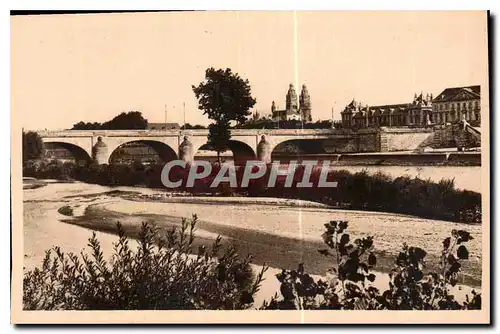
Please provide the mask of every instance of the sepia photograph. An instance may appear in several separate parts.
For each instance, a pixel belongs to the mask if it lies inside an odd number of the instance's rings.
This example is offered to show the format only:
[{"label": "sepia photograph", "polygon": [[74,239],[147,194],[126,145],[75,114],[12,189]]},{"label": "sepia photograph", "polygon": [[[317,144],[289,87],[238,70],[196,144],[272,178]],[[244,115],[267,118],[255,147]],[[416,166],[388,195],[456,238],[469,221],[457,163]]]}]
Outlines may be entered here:
[{"label": "sepia photograph", "polygon": [[486,11],[166,11],[158,12],[74,13],[11,13],[11,158],[12,322],[17,324],[128,323],[381,324],[488,324],[490,320],[490,92],[488,54],[490,14]]}]

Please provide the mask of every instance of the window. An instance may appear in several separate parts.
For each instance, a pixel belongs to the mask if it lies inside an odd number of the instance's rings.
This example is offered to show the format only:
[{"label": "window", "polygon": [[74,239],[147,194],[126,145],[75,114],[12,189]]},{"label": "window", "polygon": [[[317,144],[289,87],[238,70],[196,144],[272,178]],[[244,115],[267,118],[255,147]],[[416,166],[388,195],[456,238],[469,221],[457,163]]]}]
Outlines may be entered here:
[{"label": "window", "polygon": [[475,101],[475,109],[479,109],[479,101]]}]

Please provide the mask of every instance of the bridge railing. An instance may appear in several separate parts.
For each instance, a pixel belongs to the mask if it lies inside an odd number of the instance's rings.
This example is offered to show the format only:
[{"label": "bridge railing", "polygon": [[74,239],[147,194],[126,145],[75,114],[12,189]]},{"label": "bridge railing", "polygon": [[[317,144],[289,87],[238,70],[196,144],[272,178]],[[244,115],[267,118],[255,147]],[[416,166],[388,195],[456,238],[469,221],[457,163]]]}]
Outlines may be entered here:
[{"label": "bridge railing", "polygon": [[[182,130],[176,129],[174,130],[45,130],[37,131],[41,137],[78,137],[111,136],[168,136],[197,135],[208,135],[208,129],[196,129]],[[232,135],[299,135],[304,134],[309,135],[320,134],[343,134],[345,131],[334,129],[231,129]]]}]

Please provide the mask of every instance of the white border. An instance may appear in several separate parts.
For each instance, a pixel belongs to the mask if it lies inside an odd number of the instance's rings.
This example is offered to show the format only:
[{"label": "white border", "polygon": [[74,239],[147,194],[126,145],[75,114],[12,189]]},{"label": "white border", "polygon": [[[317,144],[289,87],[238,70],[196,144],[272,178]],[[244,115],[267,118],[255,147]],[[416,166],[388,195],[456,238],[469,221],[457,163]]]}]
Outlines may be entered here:
[{"label": "white border", "polygon": [[[216,10],[225,9],[270,10],[311,9],[315,10],[326,9],[349,10],[362,9],[393,10],[397,9],[406,10],[435,10],[454,9],[458,10],[473,9],[492,9],[492,14],[498,13],[499,1],[486,1],[482,0],[468,1],[451,0],[431,1],[426,0],[412,1],[396,1],[380,0],[376,2],[370,1],[352,0],[333,4],[329,1],[301,0],[303,1],[291,0],[272,3],[268,0],[238,1],[195,1],[191,0],[165,1],[130,1],[126,0],[116,1],[41,1],[29,1],[3,2],[0,6],[5,7],[2,23],[0,27],[2,40],[4,42],[1,54],[3,67],[2,76],[2,107],[0,126],[4,127],[0,133],[0,141],[4,159],[4,163],[0,165],[2,175],[0,187],[1,191],[0,211],[4,215],[2,239],[1,244],[3,248],[2,265],[3,270],[2,283],[2,332],[12,332],[14,327],[7,325],[10,321],[10,278],[7,274],[10,260],[6,254],[10,254],[10,165],[7,161],[6,151],[10,153],[10,45],[9,9],[29,9],[33,8],[46,10],[57,9],[75,10],[84,8],[90,10],[119,9],[123,10],[170,9],[181,9]],[[91,328],[77,329],[83,332],[102,333],[104,329]],[[118,328],[120,332],[131,332],[140,328]],[[496,117],[495,122],[492,126],[492,132],[498,129],[499,117]],[[198,329],[204,332],[218,332],[222,329]],[[499,88],[490,83],[495,90],[491,97],[498,96]],[[497,198],[492,207],[500,207],[500,199]],[[44,328],[40,331],[50,333],[54,330],[50,328]],[[496,42],[498,35],[495,30],[492,34]],[[495,250],[496,256],[492,259],[498,259],[498,246]],[[497,152],[498,146],[496,142],[492,144]],[[155,332],[165,330],[157,328],[151,330]],[[419,330],[428,332],[429,328],[420,328]],[[261,327],[255,331],[265,331]],[[449,331],[456,331],[456,328],[450,328]],[[356,332],[363,330],[351,328]],[[371,332],[374,328],[365,328]],[[385,332],[388,328],[379,328]],[[498,316],[492,317],[498,321]],[[167,330],[177,330],[171,327]],[[401,330],[396,327],[392,330]],[[495,78],[497,73],[492,73]],[[234,327],[227,330],[235,330]],[[273,328],[273,332],[279,329]]]}]

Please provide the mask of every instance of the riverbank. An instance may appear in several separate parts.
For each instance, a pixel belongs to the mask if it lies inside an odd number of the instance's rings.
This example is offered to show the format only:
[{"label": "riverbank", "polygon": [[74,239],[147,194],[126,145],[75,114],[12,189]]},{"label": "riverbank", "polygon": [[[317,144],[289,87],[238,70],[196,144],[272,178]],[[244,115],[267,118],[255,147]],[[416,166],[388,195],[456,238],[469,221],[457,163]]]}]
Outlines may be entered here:
[{"label": "riverbank", "polygon": [[405,167],[411,166],[422,167],[452,167],[475,166],[481,166],[481,151],[460,151],[447,149],[445,150],[435,150],[428,152],[400,151],[386,152],[337,153],[317,154],[309,154],[297,156],[278,154],[273,155],[273,160],[277,160],[282,163],[286,163],[292,160],[325,160],[330,161],[333,167],[344,166],[382,166]]},{"label": "riverbank", "polygon": [[[418,173],[413,177],[407,175],[403,172],[395,172],[394,176],[383,172],[368,173],[366,169],[355,172],[353,167],[349,170],[342,168],[328,171],[327,180],[336,186],[324,187],[320,185],[324,171],[321,165],[317,166],[307,176],[305,166],[298,166],[293,175],[279,176],[274,182],[271,177],[271,168],[267,168],[264,175],[257,179],[252,179],[248,185],[243,186],[241,182],[244,172],[244,168],[236,168],[235,172],[236,184],[224,182],[212,187],[219,172],[225,173],[217,164],[210,174],[195,180],[194,184],[187,186],[190,167],[169,169],[169,180],[181,181],[172,192],[188,192],[196,196],[205,195],[233,197],[256,197],[299,199],[328,205],[340,209],[365,210],[403,214],[409,214],[422,218],[471,223],[480,223],[482,218],[481,211],[481,193],[456,188],[454,179],[448,174],[439,181],[422,178]],[[164,165],[98,165],[82,166],[71,164],[60,164],[56,162],[47,164],[32,164],[23,168],[23,175],[41,178],[57,178],[65,180],[77,180],[88,183],[110,186],[136,186],[157,189],[166,189],[162,181]],[[305,178],[309,180],[313,189],[302,188],[299,184]],[[442,172],[451,172],[443,168]],[[287,164],[280,167],[286,168]]]},{"label": "riverbank", "polygon": [[[53,245],[63,245],[75,243],[74,231],[64,231],[61,226],[69,226],[86,231],[85,240],[80,240],[80,248],[84,246],[90,233],[87,229],[113,233],[117,220],[124,224],[132,236],[144,220],[165,228],[179,225],[182,217],[190,217],[194,213],[198,214],[200,220],[198,234],[201,243],[210,245],[216,235],[222,235],[224,242],[234,244],[241,254],[252,253],[256,265],[266,264],[276,268],[294,269],[301,262],[305,262],[307,271],[322,276],[330,264],[316,251],[324,246],[320,236],[324,230],[323,224],[331,220],[349,220],[349,232],[352,238],[372,235],[375,242],[375,250],[379,259],[376,269],[386,272],[391,269],[394,260],[403,243],[424,248],[428,251],[428,268],[433,269],[439,262],[441,242],[454,229],[468,230],[474,237],[469,246],[470,255],[460,282],[473,286],[479,286],[481,278],[481,227],[385,213],[328,209],[306,201],[296,202],[284,199],[208,198],[160,198],[165,193],[157,190],[128,187],[113,188],[102,186],[78,183],[67,184],[49,183],[45,187],[25,191],[25,266],[39,265],[45,250]],[[70,206],[73,210],[73,217],[58,214],[57,210],[63,206]],[[46,236],[38,231],[49,226]],[[247,199],[253,202],[242,205]],[[69,236],[68,241],[61,237]],[[54,243],[49,244],[44,239]]]}]

